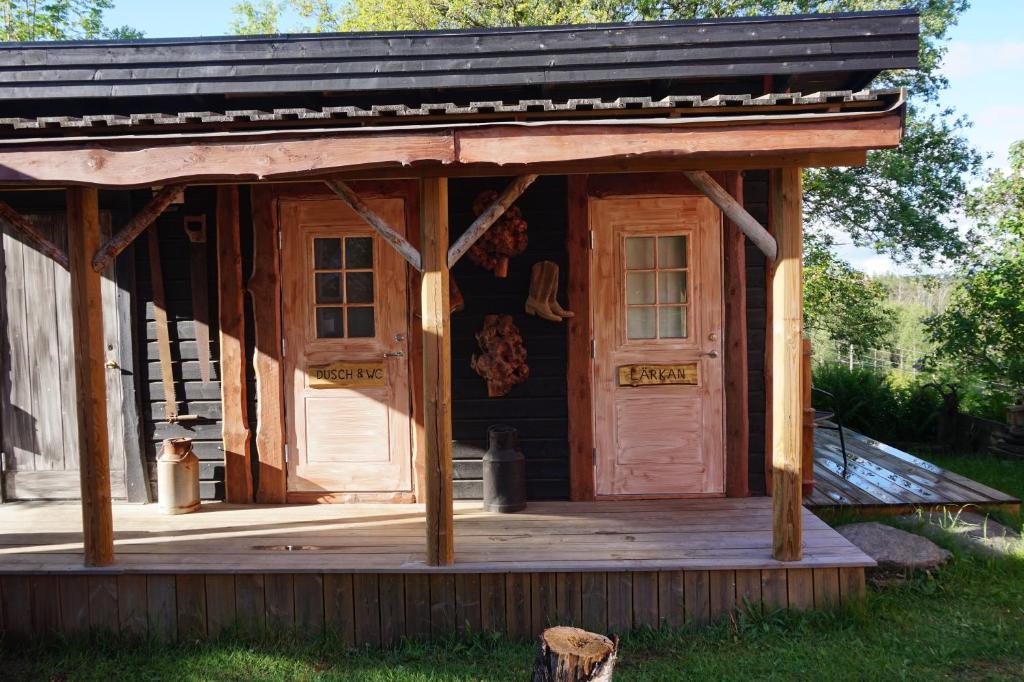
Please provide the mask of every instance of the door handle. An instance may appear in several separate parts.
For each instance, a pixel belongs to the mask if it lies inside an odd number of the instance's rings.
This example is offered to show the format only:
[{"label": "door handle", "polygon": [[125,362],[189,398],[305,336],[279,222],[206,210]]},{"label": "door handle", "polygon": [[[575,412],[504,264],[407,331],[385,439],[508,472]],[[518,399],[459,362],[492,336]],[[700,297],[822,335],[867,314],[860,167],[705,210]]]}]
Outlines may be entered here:
[{"label": "door handle", "polygon": [[703,356],[711,358],[717,358],[718,356],[718,352],[714,350],[704,353],[700,355]]},{"label": "door handle", "polygon": [[404,351],[396,351],[394,352],[384,352],[382,356],[386,358],[391,357],[404,357]]}]

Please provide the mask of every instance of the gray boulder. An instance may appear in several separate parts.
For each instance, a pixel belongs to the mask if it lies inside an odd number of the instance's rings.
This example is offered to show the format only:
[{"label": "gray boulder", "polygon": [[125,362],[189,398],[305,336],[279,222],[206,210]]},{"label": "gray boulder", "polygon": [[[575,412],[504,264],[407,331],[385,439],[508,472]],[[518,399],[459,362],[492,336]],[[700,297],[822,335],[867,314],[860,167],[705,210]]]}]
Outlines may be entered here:
[{"label": "gray boulder", "polygon": [[928,539],[900,529],[874,522],[845,525],[836,529],[842,535],[878,563],[878,569],[884,571],[916,569],[932,569],[948,561],[952,556],[950,552],[941,548]]}]

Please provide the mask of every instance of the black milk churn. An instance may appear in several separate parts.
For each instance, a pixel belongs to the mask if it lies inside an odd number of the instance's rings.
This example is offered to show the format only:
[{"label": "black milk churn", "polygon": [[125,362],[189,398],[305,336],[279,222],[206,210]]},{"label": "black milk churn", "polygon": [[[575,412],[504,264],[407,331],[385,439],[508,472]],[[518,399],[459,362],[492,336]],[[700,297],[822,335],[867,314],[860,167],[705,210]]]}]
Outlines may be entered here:
[{"label": "black milk churn", "polygon": [[487,511],[508,513],[520,511],[526,507],[525,478],[525,457],[518,449],[518,434],[515,428],[505,425],[495,425],[488,428],[489,448],[483,458],[483,508]]}]

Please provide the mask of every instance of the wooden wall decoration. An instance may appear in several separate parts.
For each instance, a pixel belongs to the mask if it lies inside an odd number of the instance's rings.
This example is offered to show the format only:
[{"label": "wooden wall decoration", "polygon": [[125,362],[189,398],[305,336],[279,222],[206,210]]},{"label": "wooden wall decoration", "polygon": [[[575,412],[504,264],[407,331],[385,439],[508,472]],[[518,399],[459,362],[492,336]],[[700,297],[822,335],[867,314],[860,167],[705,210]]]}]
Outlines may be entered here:
[{"label": "wooden wall decoration", "polygon": [[[511,205],[504,212],[491,226],[468,250],[468,257],[479,266],[494,273],[496,277],[504,278],[508,276],[509,259],[520,254],[526,249],[528,241],[527,226],[518,207]],[[474,214],[479,217],[486,213],[490,207],[498,203],[499,197],[497,191],[490,190],[479,193],[473,205]]]},{"label": "wooden wall decoration", "polygon": [[473,356],[471,362],[473,369],[487,381],[489,397],[500,397],[506,395],[515,386],[525,381],[529,376],[529,368],[527,364],[527,352],[521,335],[510,315],[486,315],[484,321],[484,327],[475,335],[483,354]]}]

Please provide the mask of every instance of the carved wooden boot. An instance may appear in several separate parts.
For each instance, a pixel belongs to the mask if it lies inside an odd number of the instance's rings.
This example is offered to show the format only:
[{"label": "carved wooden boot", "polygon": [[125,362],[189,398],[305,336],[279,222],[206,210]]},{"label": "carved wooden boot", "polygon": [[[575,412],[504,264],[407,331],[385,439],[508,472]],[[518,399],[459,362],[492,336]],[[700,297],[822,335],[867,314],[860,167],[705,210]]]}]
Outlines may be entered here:
[{"label": "carved wooden boot", "polygon": [[563,318],[573,317],[574,313],[566,310],[561,307],[557,300],[559,276],[559,268],[558,264],[552,261],[543,261],[544,267],[552,284],[549,290],[548,308],[555,314]]},{"label": "carved wooden boot", "polygon": [[525,304],[525,310],[528,314],[537,316],[552,321],[559,322],[563,319],[551,311],[549,302],[552,297],[551,288],[558,284],[550,279],[550,273],[545,266],[545,262],[537,262],[531,267],[530,291]]}]

